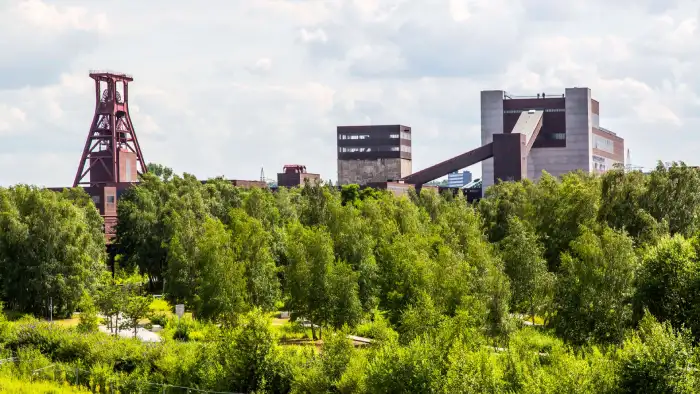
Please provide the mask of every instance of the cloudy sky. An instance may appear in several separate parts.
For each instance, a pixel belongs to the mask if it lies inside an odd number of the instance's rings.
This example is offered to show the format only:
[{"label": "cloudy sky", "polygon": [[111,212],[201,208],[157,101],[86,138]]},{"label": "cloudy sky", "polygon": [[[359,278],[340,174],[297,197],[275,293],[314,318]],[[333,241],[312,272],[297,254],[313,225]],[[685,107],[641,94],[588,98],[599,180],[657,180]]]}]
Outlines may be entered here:
[{"label": "cloudy sky", "polygon": [[204,178],[220,175],[241,179],[257,179],[262,166],[272,179],[285,163],[299,163],[329,179],[336,180],[335,125],[399,123],[413,127],[413,169],[417,170],[479,145],[479,90],[504,89],[514,94],[561,93],[565,87],[588,86],[601,104],[601,125],[625,137],[634,164],[651,167],[658,159],[700,164],[700,31],[698,27],[700,4],[697,0],[221,0],[192,1],[178,0],[0,0],[0,185],[23,183],[60,187],[72,183],[94,110],[94,92],[88,69],[108,69],[132,74],[135,80],[130,86],[131,115],[146,159]]}]

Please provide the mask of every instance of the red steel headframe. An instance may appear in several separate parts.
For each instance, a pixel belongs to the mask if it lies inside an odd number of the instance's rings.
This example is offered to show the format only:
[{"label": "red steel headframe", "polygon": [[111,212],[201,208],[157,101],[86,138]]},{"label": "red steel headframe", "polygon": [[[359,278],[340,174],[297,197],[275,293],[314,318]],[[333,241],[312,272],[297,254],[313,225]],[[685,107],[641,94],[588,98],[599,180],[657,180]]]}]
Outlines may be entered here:
[{"label": "red steel headframe", "polygon": [[[95,80],[96,98],[95,112],[74,181],[73,188],[80,185],[99,186],[119,183],[120,179],[119,156],[121,151],[128,151],[134,153],[142,174],[146,172],[146,165],[133,127],[128,108],[128,83],[134,80],[130,75],[109,72],[91,71],[89,76]],[[104,176],[99,179],[84,180],[87,174],[96,166],[100,166]],[[122,84],[122,94],[118,90],[118,86]]]}]

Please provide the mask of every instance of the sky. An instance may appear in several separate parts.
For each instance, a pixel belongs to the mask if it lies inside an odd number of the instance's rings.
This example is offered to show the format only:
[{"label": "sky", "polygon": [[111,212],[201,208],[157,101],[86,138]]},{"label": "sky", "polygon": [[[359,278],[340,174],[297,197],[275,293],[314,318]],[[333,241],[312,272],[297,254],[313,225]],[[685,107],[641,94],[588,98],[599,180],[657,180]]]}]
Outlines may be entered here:
[{"label": "sky", "polygon": [[[562,94],[565,87],[589,87],[600,104],[600,124],[624,137],[634,165],[653,167],[658,160],[700,165],[700,2],[693,0],[211,0],[201,2],[185,0],[0,0],[0,187],[20,183],[48,186],[71,186],[95,110],[94,86],[88,70],[105,69],[131,74],[130,113],[146,161],[166,165],[178,173],[187,172],[203,179],[220,175],[233,179],[259,179],[261,168],[270,179],[286,164],[302,164],[325,179],[336,180],[336,125],[399,124],[411,126],[414,172],[480,145],[480,90],[504,90],[515,95]],[[472,167],[477,176],[481,166]]]}]

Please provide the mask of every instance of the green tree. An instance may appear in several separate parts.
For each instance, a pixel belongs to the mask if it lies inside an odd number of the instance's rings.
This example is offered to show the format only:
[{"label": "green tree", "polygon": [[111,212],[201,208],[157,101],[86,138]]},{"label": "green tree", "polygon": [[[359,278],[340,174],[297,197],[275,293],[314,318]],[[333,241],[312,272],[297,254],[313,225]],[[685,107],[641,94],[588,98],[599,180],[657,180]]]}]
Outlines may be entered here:
[{"label": "green tree", "polygon": [[671,235],[679,233],[685,236],[691,236],[700,229],[700,172],[697,168],[674,162],[669,167],[659,163],[649,176],[647,191],[644,199],[644,203],[648,212],[658,221],[665,220],[668,224]]},{"label": "green tree", "polygon": [[545,172],[537,184],[537,190],[534,196],[536,228],[545,249],[545,257],[548,262],[548,267],[551,272],[557,272],[563,252],[567,251],[571,242],[580,236],[582,228],[595,226],[597,219],[600,200],[600,191],[598,179],[589,174],[578,172],[564,174],[560,181]]},{"label": "green tree", "polygon": [[599,220],[606,223],[613,228],[626,231],[640,244],[655,243],[668,230],[665,226],[667,222],[658,222],[645,208],[645,201],[647,194],[651,192],[648,186],[649,177],[640,171],[626,172],[621,169],[615,169],[602,174],[601,185],[601,192],[602,196],[599,214]]},{"label": "green tree", "polygon": [[604,226],[599,233],[587,228],[581,228],[582,235],[572,242],[570,252],[565,252],[562,258],[561,275],[558,280],[555,298],[556,313],[552,322],[558,335],[576,344],[583,344],[591,340],[606,342],[618,342],[631,323],[632,315],[631,305],[637,260],[632,241],[625,233],[618,232]]},{"label": "green tree", "polygon": [[666,393],[697,393],[699,386],[696,372],[697,366],[697,357],[692,346],[692,340],[687,330],[676,332],[669,323],[659,323],[649,314],[645,314],[640,323],[638,331],[631,334],[625,341],[619,353],[620,363],[619,377],[621,390],[625,392]]},{"label": "green tree", "polygon": [[231,231],[231,246],[235,260],[243,264],[245,268],[246,292],[247,303],[267,311],[271,310],[280,296],[280,285],[277,273],[277,269],[271,247],[273,237],[263,226],[260,220],[250,217],[242,209],[232,209],[229,214],[229,227]]},{"label": "green tree", "polygon": [[245,300],[246,294],[245,264],[237,260],[235,253],[231,246],[232,241],[230,233],[218,219],[207,218],[202,226],[202,234],[196,241],[196,251],[194,257],[197,277],[194,292],[194,304],[197,316],[207,319],[232,322],[238,313],[244,312],[249,307]]},{"label": "green tree", "polygon": [[[357,292],[357,277],[348,266],[334,260],[331,237],[324,228],[305,228],[298,225],[294,225],[289,228],[290,238],[295,241],[287,246],[289,265],[287,271],[287,284],[290,297],[289,304],[290,308],[298,315],[306,318],[322,327],[329,324],[339,327],[345,324],[354,324],[358,319],[361,309]],[[312,325],[312,335],[316,340],[316,330]]]},{"label": "green tree", "polygon": [[271,386],[275,381],[276,367],[279,351],[269,320],[260,310],[256,309],[239,317],[236,328],[226,331],[218,342],[217,353],[221,359],[220,364],[223,371],[223,376],[218,388],[224,390],[234,390],[238,392],[268,392],[275,389]]},{"label": "green tree", "polygon": [[147,168],[147,172],[154,175],[162,180],[167,181],[173,176],[173,171],[171,168],[155,163],[148,163]]},{"label": "green tree", "polygon": [[15,310],[47,316],[49,303],[53,304],[55,316],[69,316],[77,307],[84,294],[93,292],[101,273],[105,270],[104,236],[101,230],[101,223],[94,215],[94,206],[82,199],[66,198],[66,194],[24,186],[17,186],[9,189],[0,188],[0,277],[4,299],[8,307]]},{"label": "green tree", "polygon": [[167,237],[162,208],[170,196],[169,186],[150,172],[142,176],[142,183],[137,187],[131,188],[124,192],[118,202],[118,222],[116,230],[116,243],[125,268],[137,267],[148,277],[150,288],[154,290],[157,282],[162,284],[164,272],[166,268],[167,256],[168,251],[164,242]]},{"label": "green tree", "polygon": [[123,307],[123,312],[124,320],[121,328],[133,329],[133,334],[136,338],[140,321],[141,320],[147,317],[149,310],[149,306],[152,301],[152,297],[149,295],[145,295],[140,292],[134,292],[126,297]]},{"label": "green tree", "polygon": [[641,318],[646,309],[659,320],[663,322],[668,321],[676,327],[684,325],[698,329],[696,301],[700,301],[700,266],[693,243],[678,234],[672,237],[668,236],[661,239],[659,243],[646,249],[642,257],[642,265],[638,276],[634,306],[637,319]]},{"label": "green tree", "polygon": [[507,235],[498,243],[504,262],[505,272],[510,279],[512,293],[511,304],[513,310],[527,313],[533,318],[533,324],[536,313],[543,312],[543,308],[550,304],[554,285],[555,276],[548,272],[546,261],[543,256],[543,248],[535,232],[517,217],[509,217]]},{"label": "green tree", "polygon": [[[300,316],[307,318],[313,323],[321,325],[328,320],[328,270],[333,261],[332,242],[327,232],[319,228],[308,229],[298,225],[293,225],[288,230],[290,237],[293,241],[287,247],[287,256],[289,263],[287,270],[287,290],[290,297],[289,307]],[[312,335],[316,340],[316,331],[312,324]]]},{"label": "green tree", "polygon": [[358,293],[359,289],[358,282],[359,273],[354,271],[349,264],[337,261],[330,265],[328,284],[328,289],[329,297],[328,304],[329,324],[335,328],[339,329],[346,325],[353,327],[360,322],[362,315],[362,307]]}]

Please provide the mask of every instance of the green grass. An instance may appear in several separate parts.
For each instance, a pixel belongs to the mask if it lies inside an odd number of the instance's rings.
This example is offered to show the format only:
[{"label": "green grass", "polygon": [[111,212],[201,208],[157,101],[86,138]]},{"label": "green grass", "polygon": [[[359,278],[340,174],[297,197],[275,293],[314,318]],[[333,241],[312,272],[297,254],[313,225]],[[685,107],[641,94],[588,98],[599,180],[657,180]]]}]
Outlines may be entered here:
[{"label": "green grass", "polygon": [[52,382],[31,382],[26,380],[22,380],[14,378],[4,377],[0,377],[0,393],[29,394],[87,394],[91,392],[70,386],[66,381],[63,385]]},{"label": "green grass", "polygon": [[[543,325],[544,323],[544,319],[541,317],[536,315],[534,320],[535,324],[539,325]],[[529,315],[524,315],[523,318],[524,321],[532,322],[532,317]]]}]

